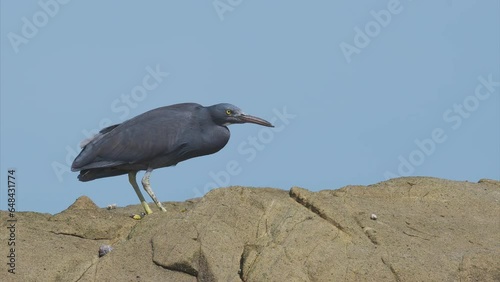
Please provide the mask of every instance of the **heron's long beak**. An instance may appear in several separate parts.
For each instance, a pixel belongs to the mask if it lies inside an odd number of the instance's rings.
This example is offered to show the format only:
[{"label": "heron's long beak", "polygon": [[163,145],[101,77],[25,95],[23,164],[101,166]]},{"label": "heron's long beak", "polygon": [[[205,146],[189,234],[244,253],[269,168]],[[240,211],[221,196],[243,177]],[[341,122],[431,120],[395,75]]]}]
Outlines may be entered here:
[{"label": "heron's long beak", "polygon": [[238,117],[243,123],[252,123],[257,124],[268,127],[275,127],[271,123],[265,120],[254,116],[243,114]]}]

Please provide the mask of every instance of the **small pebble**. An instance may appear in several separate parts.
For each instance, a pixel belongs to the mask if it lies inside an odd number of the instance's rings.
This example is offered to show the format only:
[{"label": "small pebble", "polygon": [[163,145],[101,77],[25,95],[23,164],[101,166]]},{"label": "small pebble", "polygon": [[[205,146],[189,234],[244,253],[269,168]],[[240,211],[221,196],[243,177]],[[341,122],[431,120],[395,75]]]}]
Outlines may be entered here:
[{"label": "small pebble", "polygon": [[99,248],[99,257],[101,257],[105,255],[114,249],[109,245],[101,245]]},{"label": "small pebble", "polygon": [[378,218],[376,214],[371,214],[370,217],[370,219],[374,220],[378,220],[376,219]]}]

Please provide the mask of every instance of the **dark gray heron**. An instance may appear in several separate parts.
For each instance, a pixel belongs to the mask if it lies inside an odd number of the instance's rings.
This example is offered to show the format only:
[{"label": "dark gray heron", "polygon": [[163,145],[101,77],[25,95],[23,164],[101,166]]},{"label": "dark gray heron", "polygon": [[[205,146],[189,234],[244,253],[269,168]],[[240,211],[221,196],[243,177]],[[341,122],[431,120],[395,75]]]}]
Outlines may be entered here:
[{"label": "dark gray heron", "polygon": [[188,159],[205,155],[216,153],[226,145],[230,137],[230,132],[227,126],[231,124],[246,123],[253,123],[269,127],[274,127],[271,123],[260,118],[243,113],[241,109],[233,105],[225,103],[205,107],[195,103],[183,103],[157,108],[137,116],[122,123],[107,127],[91,138],[81,141],[82,150],[72,164],[71,171],[80,171],[78,179],[84,182],[106,177],[128,174],[129,180],[141,202],[147,214],[152,213],[139,188],[136,179],[137,171],[146,170],[142,183],[144,189],[149,195],[160,210],[167,211],[158,200],[151,188],[149,178],[154,169],[171,166]]}]

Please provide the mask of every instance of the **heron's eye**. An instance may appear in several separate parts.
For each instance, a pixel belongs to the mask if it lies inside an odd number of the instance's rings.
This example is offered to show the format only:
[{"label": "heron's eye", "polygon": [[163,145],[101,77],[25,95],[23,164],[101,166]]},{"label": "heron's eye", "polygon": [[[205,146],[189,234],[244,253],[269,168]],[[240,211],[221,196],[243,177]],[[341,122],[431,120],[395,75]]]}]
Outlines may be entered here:
[{"label": "heron's eye", "polygon": [[226,113],[228,116],[232,115],[232,110],[228,109],[227,108]]}]

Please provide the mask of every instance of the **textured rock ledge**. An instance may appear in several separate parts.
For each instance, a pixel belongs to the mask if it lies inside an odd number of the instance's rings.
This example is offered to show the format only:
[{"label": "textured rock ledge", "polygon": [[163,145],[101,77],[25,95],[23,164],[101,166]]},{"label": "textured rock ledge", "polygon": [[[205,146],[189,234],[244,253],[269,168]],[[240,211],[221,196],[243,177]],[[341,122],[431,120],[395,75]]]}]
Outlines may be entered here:
[{"label": "textured rock ledge", "polygon": [[[178,203],[167,203],[168,213],[156,212],[137,222],[128,216],[132,212],[141,212],[140,205],[108,210],[99,208],[88,198],[82,197],[66,210],[56,215],[27,212],[18,214],[18,248],[16,252],[19,262],[15,277],[5,271],[0,274],[0,281],[291,281],[500,281],[500,182],[486,179],[473,183],[421,177],[395,179],[368,186],[349,186],[336,190],[313,192],[295,186],[288,191],[268,188],[231,187],[213,190],[200,199]],[[99,245],[112,244],[113,250],[102,258],[98,257]],[[0,212],[2,229],[6,228],[7,212]],[[6,242],[7,234],[2,231],[0,240]]]}]

